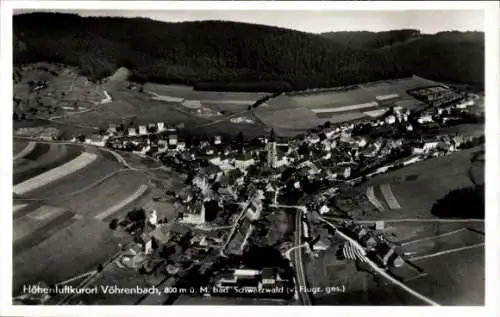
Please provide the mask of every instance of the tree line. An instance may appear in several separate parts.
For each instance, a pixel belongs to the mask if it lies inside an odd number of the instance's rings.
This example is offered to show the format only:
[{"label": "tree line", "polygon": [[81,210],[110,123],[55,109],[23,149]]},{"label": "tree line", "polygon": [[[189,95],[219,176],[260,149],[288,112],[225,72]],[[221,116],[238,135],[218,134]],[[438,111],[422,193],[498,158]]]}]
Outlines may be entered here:
[{"label": "tree line", "polygon": [[[94,80],[109,76],[122,65],[132,71],[132,80],[139,82],[179,83],[197,86],[201,89],[227,89],[274,91],[340,86],[419,74],[435,79],[446,79],[467,83],[479,81],[480,71],[468,69],[473,62],[478,69],[485,59],[479,54],[485,43],[467,36],[461,41],[462,33],[447,35],[443,44],[440,37],[432,39],[430,48],[427,40],[410,41],[411,46],[398,44],[392,49],[366,49],[333,40],[324,36],[275,27],[242,23],[218,21],[205,21],[174,23],[161,22],[142,18],[82,17],[72,14],[47,13],[32,13],[13,16],[14,40],[14,63],[21,64],[43,61],[56,62],[77,66],[83,74]],[[397,31],[386,36],[385,42],[397,41],[401,36]]]}]

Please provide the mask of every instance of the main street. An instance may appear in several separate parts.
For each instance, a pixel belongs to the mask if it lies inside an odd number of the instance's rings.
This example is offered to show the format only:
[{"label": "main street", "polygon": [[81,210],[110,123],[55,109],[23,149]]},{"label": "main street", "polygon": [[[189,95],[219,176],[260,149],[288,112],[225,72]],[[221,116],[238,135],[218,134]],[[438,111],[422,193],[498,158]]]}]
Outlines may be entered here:
[{"label": "main street", "polygon": [[295,253],[294,254],[293,259],[293,263],[296,275],[296,292],[300,301],[304,305],[312,305],[311,296],[305,291],[307,288],[307,280],[303,264],[302,255],[302,251],[304,244],[302,244],[302,215],[306,215],[307,209],[303,206],[298,206],[280,205],[272,204],[271,207],[290,209],[293,209],[297,210],[295,220],[294,247],[288,251]]}]

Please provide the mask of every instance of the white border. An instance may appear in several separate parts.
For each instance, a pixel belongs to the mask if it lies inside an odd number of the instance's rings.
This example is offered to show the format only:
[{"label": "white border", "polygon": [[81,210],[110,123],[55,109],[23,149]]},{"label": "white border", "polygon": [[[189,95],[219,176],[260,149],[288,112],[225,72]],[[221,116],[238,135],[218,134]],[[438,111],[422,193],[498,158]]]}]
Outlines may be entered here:
[{"label": "white border", "polygon": [[[1,64],[0,97],[2,101],[0,109],[3,121],[0,127],[4,140],[3,145],[4,153],[1,157],[0,173],[1,189],[0,194],[4,209],[0,214],[1,231],[4,238],[0,249],[1,255],[1,288],[0,315],[17,316],[46,316],[113,315],[130,316],[143,315],[208,316],[217,314],[219,316],[254,316],[259,313],[267,315],[284,316],[316,314],[333,314],[343,316],[366,316],[370,315],[401,316],[497,316],[499,275],[500,266],[498,261],[499,241],[498,231],[499,219],[498,215],[499,197],[498,193],[499,159],[499,121],[500,117],[499,104],[499,10],[497,1],[465,2],[461,1],[439,2],[279,2],[211,2],[206,1],[194,2],[155,2],[127,1],[23,1],[1,0]],[[486,109],[487,113],[486,130],[487,137],[486,166],[486,211],[487,215],[486,228],[486,308],[456,307],[360,307],[281,307],[275,306],[261,307],[246,307],[242,310],[235,307],[190,306],[152,307],[124,306],[77,307],[11,306],[12,238],[11,194],[12,190],[12,163],[11,159],[12,139],[11,103],[12,99],[12,13],[14,8],[25,9],[83,9],[158,10],[162,9],[181,10],[347,10],[468,10],[477,9],[485,11],[486,55]]]}]

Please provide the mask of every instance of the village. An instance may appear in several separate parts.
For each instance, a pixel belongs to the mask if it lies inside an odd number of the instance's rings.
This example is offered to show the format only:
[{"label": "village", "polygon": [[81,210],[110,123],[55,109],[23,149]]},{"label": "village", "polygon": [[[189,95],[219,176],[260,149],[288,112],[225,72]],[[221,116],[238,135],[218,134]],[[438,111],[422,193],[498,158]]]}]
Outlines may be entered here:
[{"label": "village", "polygon": [[[465,100],[454,101],[443,107],[432,107],[416,113],[401,107],[394,107],[376,119],[366,119],[335,125],[327,123],[303,135],[291,138],[281,138],[271,131],[269,135],[246,140],[242,133],[234,138],[219,136],[194,137],[165,122],[153,122],[144,125],[130,126],[111,124],[99,134],[75,137],[71,141],[155,158],[178,173],[186,175],[185,187],[178,191],[166,192],[164,198],[173,203],[178,213],[177,219],[158,219],[156,210],[133,209],[124,219],[113,219],[109,226],[113,230],[121,230],[132,235],[136,244],[114,262],[119,268],[136,270],[141,274],[152,274],[160,269],[160,276],[170,276],[178,281],[195,268],[202,277],[197,294],[207,296],[238,296],[242,295],[287,298],[293,295],[294,280],[289,261],[270,263],[251,268],[240,258],[266,236],[263,227],[270,225],[267,217],[281,206],[306,205],[308,210],[319,215],[329,214],[332,210],[331,200],[346,186],[351,187],[376,175],[430,158],[441,156],[484,142],[484,136],[438,133],[442,128],[482,120],[471,110],[474,103],[473,97]],[[400,249],[384,237],[382,222],[372,226],[363,226],[346,219],[337,223],[339,229],[365,248],[367,256],[382,267],[399,267],[404,263]],[[301,217],[302,237],[311,256],[328,249],[328,230],[313,227],[310,217]],[[349,260],[359,259],[359,251],[349,243],[345,243],[340,257]],[[36,132],[41,138],[57,140],[57,134],[52,127],[47,133]],[[220,269],[214,269],[219,257],[234,257]],[[286,241],[280,246],[281,258],[286,259],[286,250],[292,246],[292,241]],[[29,131],[17,131],[18,135],[29,134]]]}]

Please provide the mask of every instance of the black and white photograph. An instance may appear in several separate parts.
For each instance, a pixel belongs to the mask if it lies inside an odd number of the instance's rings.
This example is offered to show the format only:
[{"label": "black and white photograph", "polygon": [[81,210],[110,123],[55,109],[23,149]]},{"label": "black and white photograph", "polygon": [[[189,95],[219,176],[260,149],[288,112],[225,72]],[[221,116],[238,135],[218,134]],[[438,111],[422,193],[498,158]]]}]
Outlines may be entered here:
[{"label": "black and white photograph", "polygon": [[116,7],[16,7],[9,13],[12,59],[6,76],[9,92],[3,105],[13,122],[4,136],[12,146],[12,181],[6,190],[6,224],[10,227],[4,243],[12,246],[11,284],[5,291],[12,307],[33,306],[171,305],[192,306],[457,306],[484,307],[486,303],[486,211],[485,186],[486,144],[499,133],[486,135],[486,120],[498,121],[486,108],[498,106],[498,91],[487,90],[489,83],[498,90],[498,81],[488,82],[486,26],[487,5],[457,9],[392,9],[389,2],[385,8],[349,10],[349,4],[331,10],[287,9],[229,9],[221,7],[143,7],[135,0],[136,8]]}]

